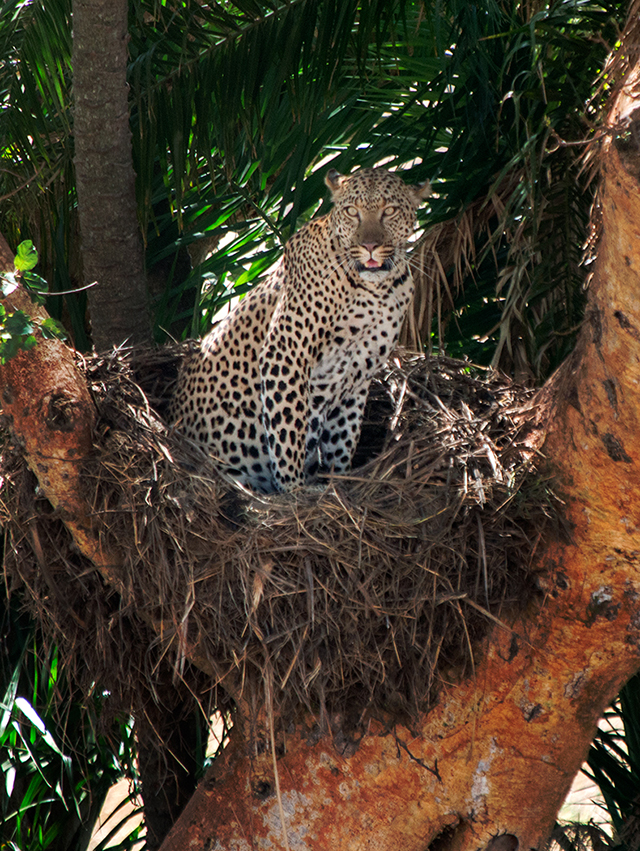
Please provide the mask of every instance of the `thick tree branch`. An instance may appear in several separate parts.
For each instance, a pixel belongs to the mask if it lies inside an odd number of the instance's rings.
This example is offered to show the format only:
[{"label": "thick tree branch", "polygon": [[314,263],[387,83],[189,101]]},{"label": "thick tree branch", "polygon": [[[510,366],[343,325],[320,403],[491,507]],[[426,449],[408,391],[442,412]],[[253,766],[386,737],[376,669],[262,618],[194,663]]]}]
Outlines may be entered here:
[{"label": "thick tree branch", "polygon": [[[37,331],[38,344],[32,350],[20,352],[0,369],[0,396],[3,414],[9,421],[13,432],[23,444],[25,457],[50,502],[59,512],[81,552],[100,568],[107,582],[121,591],[119,567],[122,563],[122,555],[106,551],[99,537],[99,528],[84,497],[82,481],[82,466],[91,451],[95,413],[95,408],[84,380],[75,365],[72,351],[58,339],[44,339]],[[21,310],[40,322],[48,316],[43,308],[33,303],[24,289],[20,287],[2,302],[8,311]],[[14,258],[4,238],[0,234],[0,271],[13,271]]]}]

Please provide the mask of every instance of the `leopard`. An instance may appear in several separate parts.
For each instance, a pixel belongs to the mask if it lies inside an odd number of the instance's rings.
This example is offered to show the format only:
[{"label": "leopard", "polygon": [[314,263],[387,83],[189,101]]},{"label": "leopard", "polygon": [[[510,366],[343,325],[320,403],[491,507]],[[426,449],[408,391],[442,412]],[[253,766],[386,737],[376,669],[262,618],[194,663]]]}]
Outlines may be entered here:
[{"label": "leopard", "polygon": [[286,242],[282,257],[264,280],[253,287],[224,318],[216,323],[181,369],[169,411],[176,430],[205,449],[222,471],[238,483],[262,494],[289,493],[305,486],[322,487],[317,477],[348,472],[359,437],[369,388],[374,376],[394,350],[415,289],[407,255],[407,242],[415,230],[417,209],[430,193],[429,182],[411,187],[397,173],[380,168],[362,168],[345,175],[332,168],[325,177],[333,205],[327,214],[310,220]]}]

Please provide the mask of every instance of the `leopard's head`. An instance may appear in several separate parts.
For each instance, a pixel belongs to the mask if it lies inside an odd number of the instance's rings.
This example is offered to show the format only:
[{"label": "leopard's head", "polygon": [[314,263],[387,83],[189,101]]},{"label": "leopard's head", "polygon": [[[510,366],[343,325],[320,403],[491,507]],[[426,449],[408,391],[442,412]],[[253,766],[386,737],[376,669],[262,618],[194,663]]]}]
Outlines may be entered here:
[{"label": "leopard's head", "polygon": [[410,186],[404,183],[398,175],[382,169],[362,169],[350,175],[343,175],[333,169],[328,173],[325,181],[331,190],[334,206],[329,218],[333,232],[347,256],[347,265],[365,281],[380,283],[390,276],[399,263],[404,261],[407,241],[415,229],[416,209],[430,193],[429,182],[418,186]]}]

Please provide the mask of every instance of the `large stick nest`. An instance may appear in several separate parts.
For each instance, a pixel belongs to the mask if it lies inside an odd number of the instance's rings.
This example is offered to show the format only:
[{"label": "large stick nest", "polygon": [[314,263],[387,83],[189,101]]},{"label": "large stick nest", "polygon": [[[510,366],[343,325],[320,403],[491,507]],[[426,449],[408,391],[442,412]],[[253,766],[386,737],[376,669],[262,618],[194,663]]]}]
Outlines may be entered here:
[{"label": "large stick nest", "polygon": [[302,706],[324,722],[340,715],[354,725],[367,713],[404,721],[429,708],[439,685],[472,670],[472,649],[492,623],[522,609],[536,592],[532,561],[541,538],[558,534],[557,503],[523,438],[531,393],[494,373],[446,358],[396,357],[373,384],[363,434],[351,476],[329,478],[325,491],[306,489],[294,495],[257,496],[224,479],[200,449],[166,426],[159,413],[168,395],[166,372],[176,365],[177,351],[131,351],[93,357],[81,363],[99,412],[94,455],[86,467],[86,496],[103,525],[105,545],[122,554],[122,593],[109,589],[93,566],[76,552],[64,527],[46,503],[16,449],[7,446],[2,494],[7,541],[4,570],[12,585],[22,587],[43,628],[63,646],[87,689],[102,681],[130,699],[143,687],[154,689],[162,662],[189,680],[194,653],[209,677],[189,681],[195,692],[221,683],[224,693],[253,713],[270,693],[276,710],[289,713]]}]

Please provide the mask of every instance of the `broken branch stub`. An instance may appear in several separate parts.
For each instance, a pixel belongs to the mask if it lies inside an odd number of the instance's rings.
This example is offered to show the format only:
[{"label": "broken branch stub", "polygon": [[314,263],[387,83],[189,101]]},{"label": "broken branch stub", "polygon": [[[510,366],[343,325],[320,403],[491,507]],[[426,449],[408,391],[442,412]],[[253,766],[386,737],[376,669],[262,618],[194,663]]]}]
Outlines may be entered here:
[{"label": "broken branch stub", "polygon": [[[95,408],[84,379],[77,370],[71,350],[59,339],[46,339],[36,328],[37,345],[27,351],[21,351],[0,367],[0,400],[3,415],[17,440],[22,446],[26,460],[51,504],[58,510],[79,548],[102,572],[105,580],[120,590],[121,584],[118,569],[121,560],[117,553],[106,551],[99,540],[97,523],[85,498],[82,483],[82,467],[92,450]],[[2,301],[8,312],[20,310],[40,322],[48,317],[44,308],[33,303],[24,287],[20,286]],[[14,260],[12,253],[4,238],[0,235],[0,271],[12,271]]]}]

